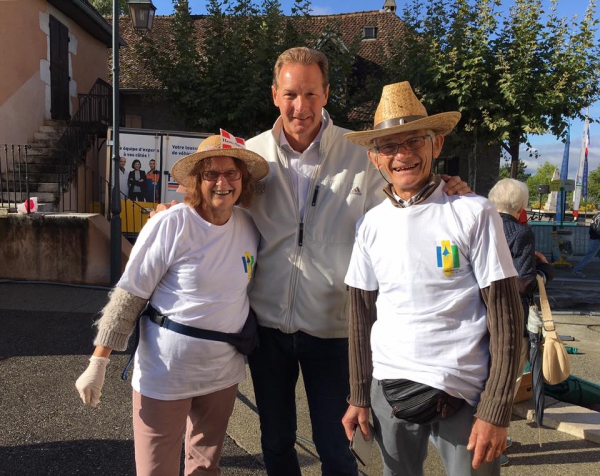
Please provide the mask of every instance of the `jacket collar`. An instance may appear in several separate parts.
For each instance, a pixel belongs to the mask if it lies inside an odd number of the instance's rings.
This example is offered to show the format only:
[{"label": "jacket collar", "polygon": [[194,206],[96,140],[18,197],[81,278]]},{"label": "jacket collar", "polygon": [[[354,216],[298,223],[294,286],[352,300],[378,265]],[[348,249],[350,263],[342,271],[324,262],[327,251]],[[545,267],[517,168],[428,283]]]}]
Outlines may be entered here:
[{"label": "jacket collar", "polygon": [[[411,205],[415,205],[421,203],[427,199],[433,192],[437,188],[441,181],[441,176],[432,174],[428,182],[415,196],[411,197],[412,202]],[[391,201],[394,206],[398,208],[407,208],[397,200],[394,193],[393,189],[392,184],[388,184],[388,185],[384,187],[383,191],[385,194]]]}]

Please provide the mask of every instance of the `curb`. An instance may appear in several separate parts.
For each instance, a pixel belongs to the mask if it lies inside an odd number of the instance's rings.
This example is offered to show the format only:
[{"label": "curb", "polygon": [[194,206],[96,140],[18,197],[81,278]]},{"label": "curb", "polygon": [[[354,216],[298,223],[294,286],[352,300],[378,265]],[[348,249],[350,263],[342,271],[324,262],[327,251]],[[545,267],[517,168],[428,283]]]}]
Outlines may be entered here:
[{"label": "curb", "polygon": [[[600,445],[600,413],[586,408],[558,401],[550,397],[546,396],[546,404],[543,423],[545,426]],[[513,414],[529,421],[534,421],[534,411],[535,405],[532,399],[513,405]]]}]

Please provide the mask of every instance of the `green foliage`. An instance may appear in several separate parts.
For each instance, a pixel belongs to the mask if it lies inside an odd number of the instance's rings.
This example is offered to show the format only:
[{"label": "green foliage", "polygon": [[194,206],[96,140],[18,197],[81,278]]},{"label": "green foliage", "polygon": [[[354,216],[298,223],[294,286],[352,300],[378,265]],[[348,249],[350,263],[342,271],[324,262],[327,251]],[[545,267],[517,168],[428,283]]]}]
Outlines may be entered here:
[{"label": "green foliage", "polygon": [[[98,11],[101,15],[106,16],[112,17],[113,13],[113,0],[90,0],[90,2]],[[129,9],[127,4],[127,0],[118,0],[121,15],[129,14]]]},{"label": "green foliage", "polygon": [[583,118],[580,112],[600,98],[600,45],[595,37],[599,20],[595,16],[597,0],[591,0],[583,18],[568,19],[556,17],[557,0],[553,0],[549,13],[544,12],[541,0],[515,0],[508,14],[501,10],[501,0],[450,0],[444,3],[433,0],[414,0],[404,8],[403,18],[408,27],[407,35],[400,39],[390,63],[390,77],[408,79],[431,111],[459,110],[463,115],[459,128],[463,142],[476,156],[478,142],[501,144],[511,157],[511,176],[517,177],[519,160],[519,145],[527,141],[527,135],[550,132],[557,136],[564,136],[569,118]]},{"label": "green foliage", "polygon": [[304,0],[295,0],[292,18],[284,16],[279,0],[264,0],[259,4],[252,0],[208,0],[206,21],[201,41],[187,2],[174,0],[175,11],[171,23],[171,40],[168,46],[146,37],[136,43],[137,55],[144,58],[153,58],[145,63],[163,87],[162,95],[171,106],[173,113],[184,119],[188,130],[215,132],[221,127],[239,136],[248,137],[271,127],[277,114],[270,93],[273,66],[279,54],[290,47],[309,43],[308,37],[297,27],[308,14],[310,3]]},{"label": "green foliage", "polygon": [[[506,156],[504,163],[499,170],[499,179],[510,178],[511,166],[510,159]],[[519,160],[519,164],[517,180],[524,182],[526,182],[531,175],[525,171],[527,166],[523,160]]]},{"label": "green foliage", "polygon": [[[596,207],[600,206],[600,165],[598,168],[588,174],[588,185],[587,203],[591,203],[597,206]],[[582,200],[583,203],[583,197]]]},{"label": "green foliage", "polygon": [[[538,168],[535,174],[530,176],[526,181],[529,191],[530,201],[539,200],[539,193],[537,190],[539,185],[549,185],[555,170],[557,167],[553,165],[546,161],[543,165]],[[542,197],[542,204],[543,204],[546,197]]]}]

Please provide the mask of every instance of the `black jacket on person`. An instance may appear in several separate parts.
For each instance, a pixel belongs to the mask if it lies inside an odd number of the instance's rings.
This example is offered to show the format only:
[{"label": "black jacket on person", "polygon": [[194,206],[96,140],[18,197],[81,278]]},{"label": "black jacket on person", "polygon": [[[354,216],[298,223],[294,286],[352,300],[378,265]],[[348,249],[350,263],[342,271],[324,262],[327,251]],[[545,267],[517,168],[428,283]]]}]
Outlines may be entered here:
[{"label": "black jacket on person", "polygon": [[535,236],[532,230],[527,226],[519,223],[517,219],[508,214],[500,213],[503,223],[503,228],[513,260],[513,263],[518,274],[517,282],[525,317],[525,324],[527,321],[529,310],[529,306],[533,301],[533,294],[538,291],[537,274],[541,274],[546,277],[546,282],[550,281],[555,275],[554,269],[549,263],[536,263],[535,254]]},{"label": "black jacket on person", "polygon": [[144,181],[140,183],[135,180],[135,170],[130,171],[128,177],[128,196],[131,200],[134,198],[133,194],[133,190],[136,185],[140,187],[140,193],[141,200],[144,200],[146,189],[147,183],[147,179],[145,171],[140,169],[140,178]]}]

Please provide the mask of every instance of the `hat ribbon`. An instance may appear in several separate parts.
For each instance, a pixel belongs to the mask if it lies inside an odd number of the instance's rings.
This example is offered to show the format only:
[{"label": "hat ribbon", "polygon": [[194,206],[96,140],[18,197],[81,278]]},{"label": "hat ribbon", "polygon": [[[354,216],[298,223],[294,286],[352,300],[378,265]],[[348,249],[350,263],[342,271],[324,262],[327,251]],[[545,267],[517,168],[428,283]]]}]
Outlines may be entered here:
[{"label": "hat ribbon", "polygon": [[412,116],[407,116],[396,118],[389,119],[381,122],[374,126],[374,130],[383,129],[405,124],[411,122],[424,118],[429,116],[419,115],[414,115]]}]

